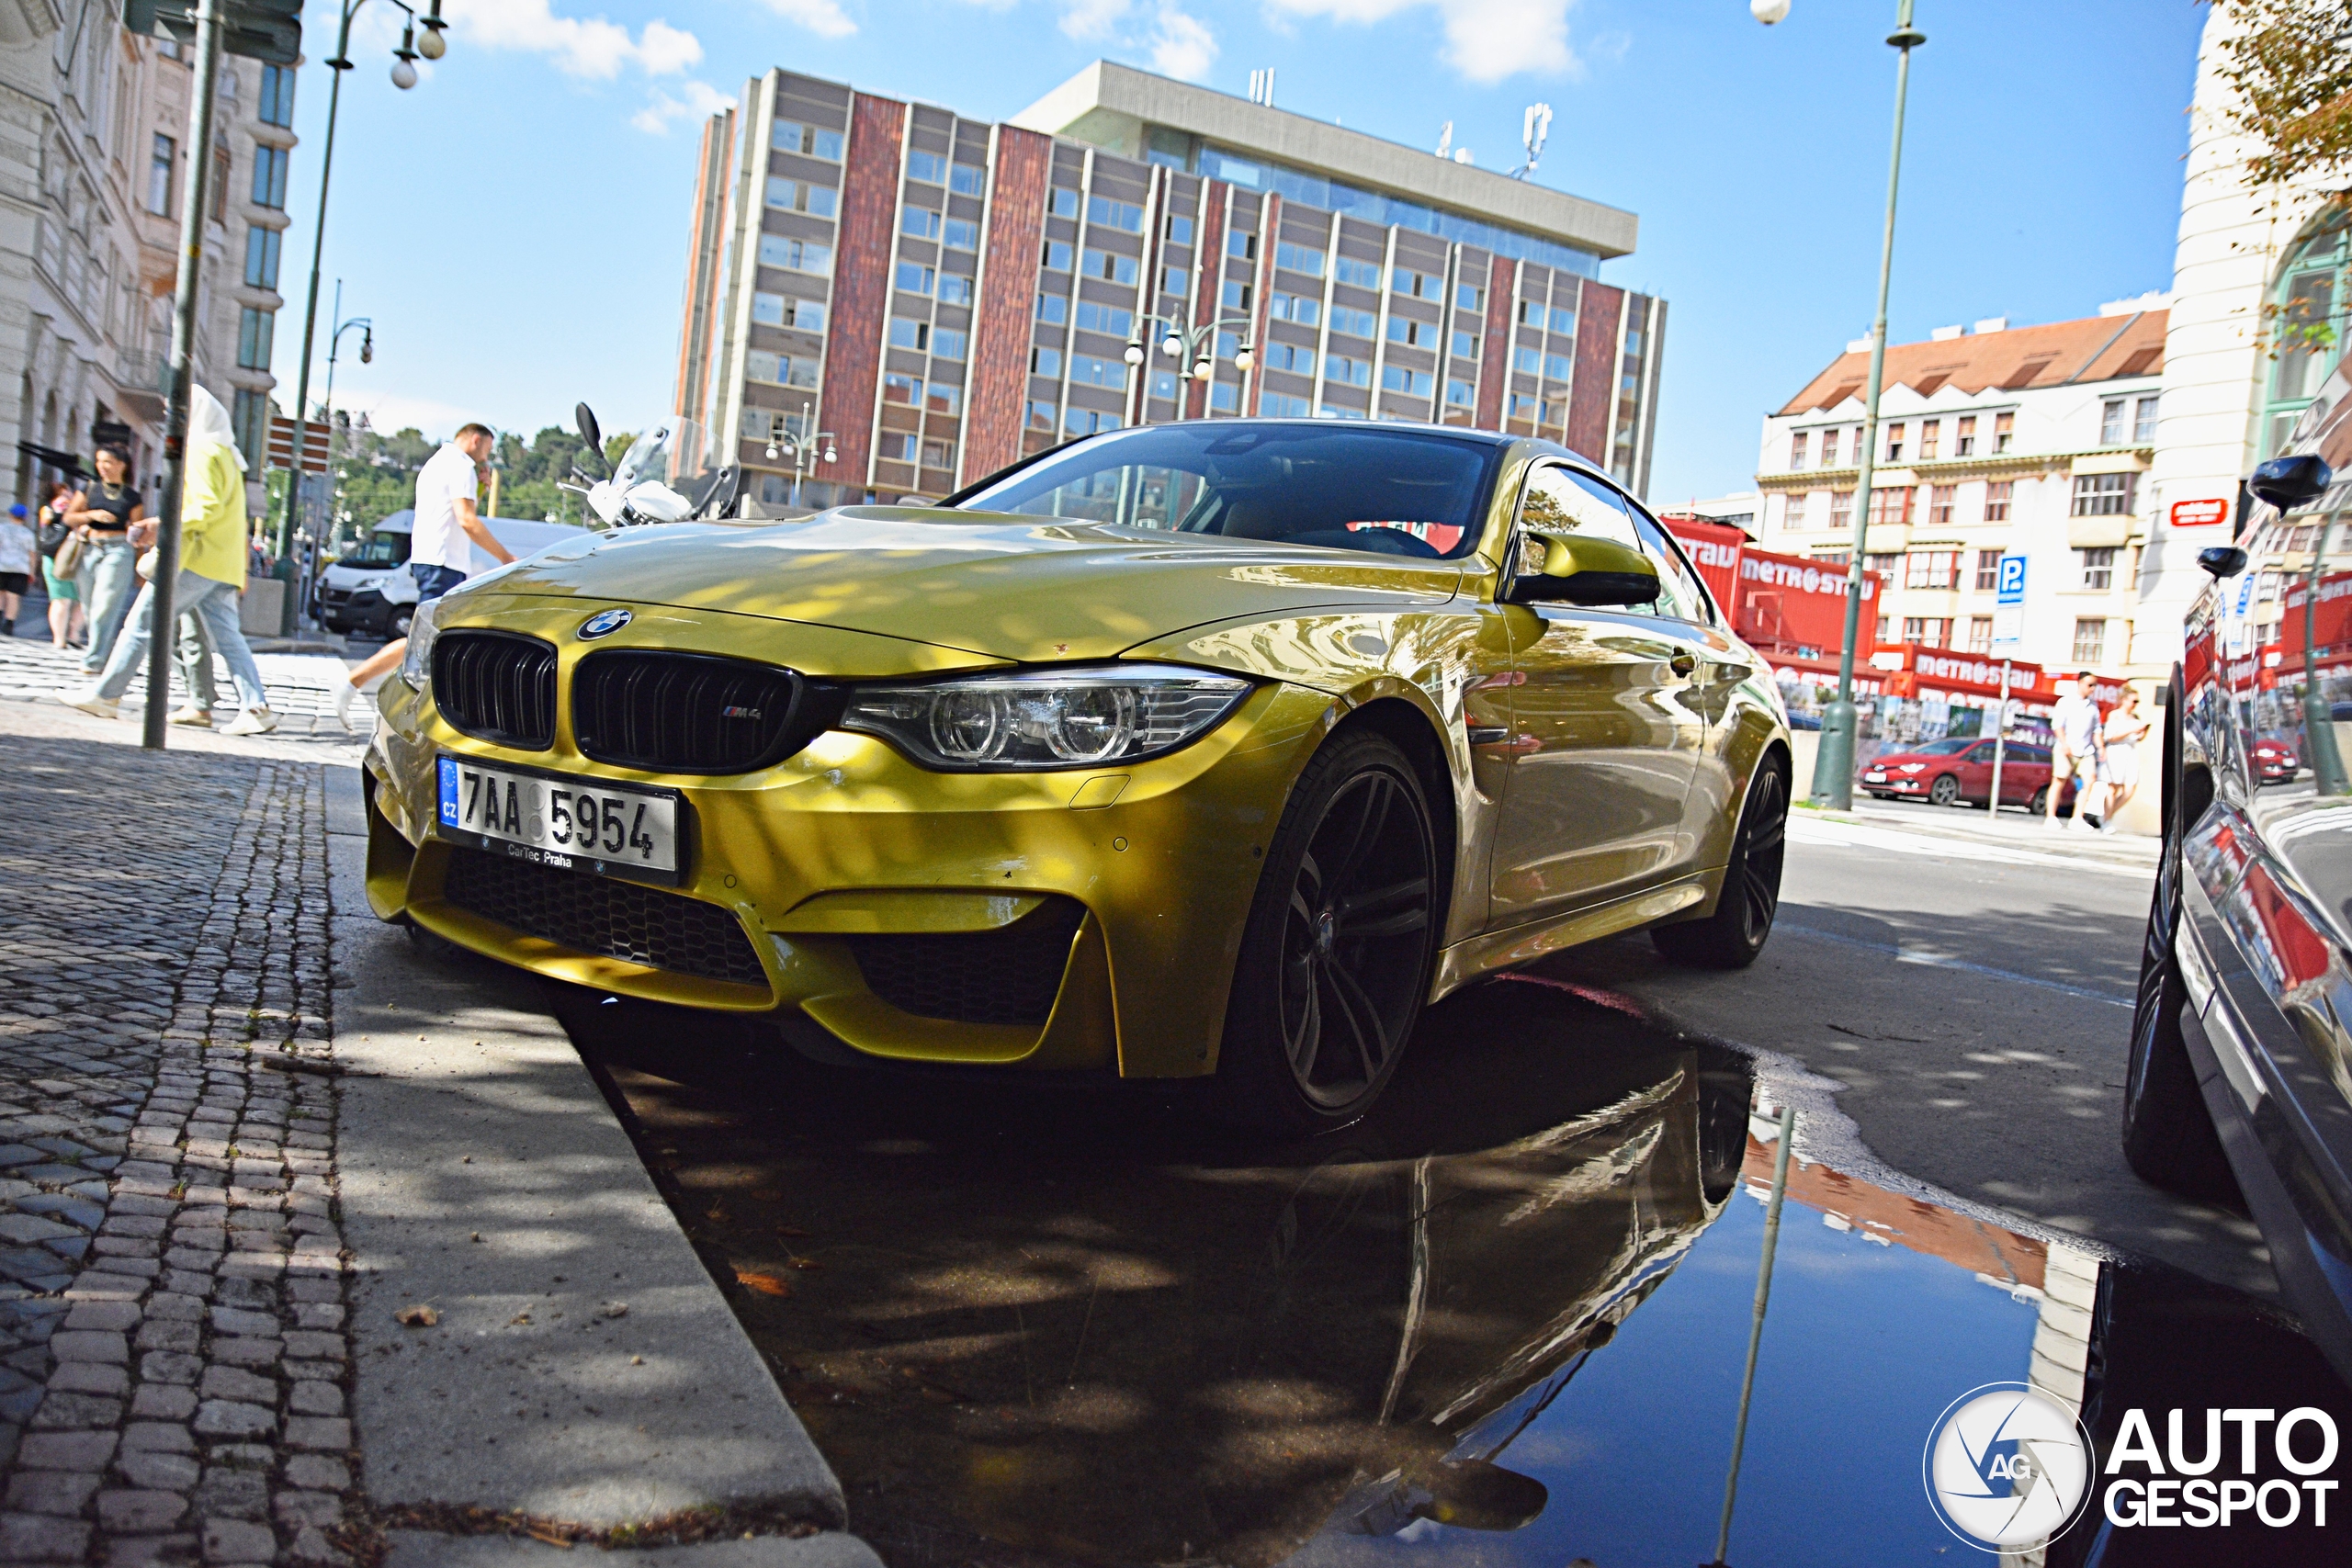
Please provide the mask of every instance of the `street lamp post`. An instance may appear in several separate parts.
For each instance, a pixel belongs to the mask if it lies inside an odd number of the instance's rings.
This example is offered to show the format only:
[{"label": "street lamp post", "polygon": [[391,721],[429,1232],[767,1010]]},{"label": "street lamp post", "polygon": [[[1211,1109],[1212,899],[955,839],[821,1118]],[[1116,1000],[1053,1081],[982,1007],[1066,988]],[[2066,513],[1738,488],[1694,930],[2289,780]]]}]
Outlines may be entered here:
[{"label": "street lamp post", "polygon": [[[1247,316],[1218,316],[1198,326],[1188,325],[1186,317],[1147,316],[1141,320],[1139,332],[1126,344],[1123,358],[1130,367],[1142,367],[1147,356],[1145,341],[1158,332],[1158,345],[1163,355],[1179,361],[1184,367],[1178,372],[1182,379],[1206,383],[1213,378],[1216,360],[1215,335],[1228,326],[1241,329],[1242,334],[1234,355],[1235,367],[1246,374],[1253,368],[1255,360],[1254,322]],[[1148,389],[1138,378],[1136,410],[1148,404]],[[1179,397],[1179,419],[1183,418],[1183,399]]]},{"label": "street lamp post", "polygon": [[[322,251],[342,73],[353,68],[348,51],[353,18],[367,0],[342,0],[336,52],[325,62],[332,73],[329,111],[322,150],[321,183],[298,378],[291,446],[292,479],[277,531],[277,552],[282,558],[290,548],[293,513],[307,439],[308,392],[321,281]],[[419,78],[413,61],[419,57],[436,61],[447,52],[440,0],[431,0],[429,13],[422,17],[403,0],[389,0],[409,17],[390,78],[401,91],[413,87]],[[414,35],[420,23],[427,31],[421,41]]]},{"label": "street lamp post", "polygon": [[[1898,51],[1895,102],[1881,261],[1866,396],[1866,406],[1854,499],[1853,535],[1837,696],[1824,710],[1811,795],[1815,801],[1836,810],[1851,806],[1858,713],[1853,699],[1854,658],[1862,605],[1867,537],[1887,335],[1887,306],[1911,51],[1927,40],[1913,26],[1913,0],[1899,0],[1896,28],[1885,41]],[[1762,21],[1777,21],[1788,9],[1782,3],[1769,7],[1752,7]]]},{"label": "street lamp post", "polygon": [[[331,333],[322,420],[326,426],[326,491],[320,512],[320,526],[311,543],[309,569],[304,574],[304,604],[307,609],[325,551],[335,532],[340,476],[335,466],[333,391],[341,338],[348,330],[358,329],[364,333],[360,354],[361,364],[372,363],[372,321],[368,318],[353,318],[340,321]],[[339,316],[341,283],[338,279],[334,313]],[[293,474],[288,492],[300,486],[300,468]]]},{"label": "street lamp post", "polygon": [[788,433],[772,435],[765,448],[764,456],[773,462],[789,453],[793,466],[794,478],[791,505],[799,505],[805,478],[820,459],[819,448],[822,447],[821,461],[831,464],[838,461],[835,432],[820,431],[812,434],[796,436]]}]

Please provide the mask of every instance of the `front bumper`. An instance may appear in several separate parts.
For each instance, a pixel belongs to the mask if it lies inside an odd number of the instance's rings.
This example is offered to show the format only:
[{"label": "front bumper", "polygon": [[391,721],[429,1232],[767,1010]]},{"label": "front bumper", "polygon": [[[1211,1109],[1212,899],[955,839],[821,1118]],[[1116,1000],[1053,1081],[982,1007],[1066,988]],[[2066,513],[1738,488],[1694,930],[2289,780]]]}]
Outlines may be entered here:
[{"label": "front bumper", "polygon": [[[379,917],[406,917],[459,945],[541,974],[620,994],[709,1009],[801,1015],[854,1050],[877,1057],[1175,1077],[1213,1072],[1229,979],[1264,852],[1292,784],[1331,718],[1329,695],[1279,683],[1263,685],[1216,730],[1178,753],[1141,764],[1064,773],[956,775],[926,772],[871,737],[828,731],[797,755],[758,773],[725,777],[648,773],[587,761],[573,746],[569,709],[571,667],[586,649],[561,637],[557,739],[544,752],[504,748],[457,732],[424,697],[397,679],[387,683],[367,761],[371,808],[368,894]],[[682,883],[674,891],[622,885],[632,919],[690,899],[731,917],[756,956],[759,980],[684,973],[531,934],[483,913],[478,862],[449,889],[454,856],[485,854],[437,836],[434,758],[440,753],[680,791],[691,819]],[[1077,918],[1048,1016],[1012,1022],[935,1015],[957,1005],[907,1001],[941,938],[1015,943],[1057,910]],[[507,881],[585,875],[530,866]],[[560,615],[567,630],[591,607],[566,601]],[[867,981],[888,968],[895,983]]]}]

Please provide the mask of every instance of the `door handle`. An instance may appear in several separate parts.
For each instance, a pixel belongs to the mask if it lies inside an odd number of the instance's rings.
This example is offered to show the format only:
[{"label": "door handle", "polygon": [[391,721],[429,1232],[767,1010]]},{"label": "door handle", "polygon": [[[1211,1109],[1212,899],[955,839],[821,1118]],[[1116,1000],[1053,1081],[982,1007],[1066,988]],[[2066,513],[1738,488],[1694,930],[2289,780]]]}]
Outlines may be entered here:
[{"label": "door handle", "polygon": [[1687,651],[1676,651],[1668,660],[1670,670],[1678,676],[1687,677],[1692,674],[1696,667],[1695,656]]}]

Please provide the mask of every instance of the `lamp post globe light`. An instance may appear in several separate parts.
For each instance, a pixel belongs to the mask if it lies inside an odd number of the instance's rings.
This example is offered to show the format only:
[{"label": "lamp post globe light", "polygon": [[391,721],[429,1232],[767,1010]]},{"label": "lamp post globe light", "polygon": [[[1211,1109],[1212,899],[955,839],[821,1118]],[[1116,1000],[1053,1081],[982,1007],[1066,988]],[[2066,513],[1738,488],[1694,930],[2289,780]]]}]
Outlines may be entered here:
[{"label": "lamp post globe light", "polygon": [[1148,357],[1145,344],[1157,332],[1160,354],[1183,365],[1189,358],[1189,369],[1179,372],[1188,379],[1205,383],[1213,378],[1216,360],[1216,334],[1222,329],[1233,327],[1243,333],[1232,358],[1236,368],[1247,374],[1255,367],[1255,346],[1249,334],[1254,333],[1254,321],[1247,316],[1219,316],[1197,326],[1189,325],[1183,317],[1143,317],[1123,353],[1128,367],[1141,367]]},{"label": "lamp post globe light", "polygon": [[[322,272],[323,237],[327,213],[342,74],[353,69],[349,46],[353,19],[368,0],[341,0],[338,39],[335,51],[325,62],[331,72],[330,103],[322,152],[319,197],[295,400],[290,460],[292,474],[277,532],[277,549],[281,558],[290,551],[294,508],[308,440],[309,389]],[[397,88],[406,91],[419,80],[414,59],[437,60],[447,53],[446,21],[441,16],[442,0],[430,0],[429,11],[422,16],[404,0],[388,0],[406,15],[407,21],[390,76]],[[426,30],[421,44],[415,35],[419,24]]]},{"label": "lamp post globe light", "polygon": [[[1913,26],[1914,0],[1899,0],[1896,27],[1884,41],[1898,51],[1893,131],[1875,312],[1871,333],[1863,427],[1853,502],[1853,532],[1837,695],[1824,709],[1812,786],[1812,799],[1834,810],[1850,808],[1857,742],[1858,712],[1853,700],[1854,654],[1858,637],[1867,558],[1866,547],[1887,336],[1887,310],[1911,51],[1927,40]],[[1787,16],[1789,0],[1751,0],[1751,14],[1768,25]]]}]

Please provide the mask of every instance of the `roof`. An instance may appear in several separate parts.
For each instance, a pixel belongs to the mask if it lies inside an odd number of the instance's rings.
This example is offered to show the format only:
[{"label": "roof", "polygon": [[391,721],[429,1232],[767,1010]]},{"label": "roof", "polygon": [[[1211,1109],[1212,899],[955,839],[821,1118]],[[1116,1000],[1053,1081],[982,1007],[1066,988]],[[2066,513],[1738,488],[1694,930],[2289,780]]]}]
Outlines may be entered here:
[{"label": "roof", "polygon": [[1096,144],[1137,158],[1144,127],[1160,126],[1203,138],[1211,142],[1559,241],[1607,258],[1632,253],[1638,233],[1636,215],[1487,169],[1434,157],[1429,152],[1100,59],[1010,119],[1012,125]]},{"label": "roof", "polygon": [[[2119,319],[2104,316],[1887,346],[1884,384],[1904,386],[1925,397],[1948,385],[1971,395],[1990,389],[2022,390],[2158,374],[2162,369],[2168,310],[2149,310]],[[1834,361],[1777,412],[1782,416],[1827,410],[1861,392],[1868,378],[1868,351],[1848,351]]]}]

